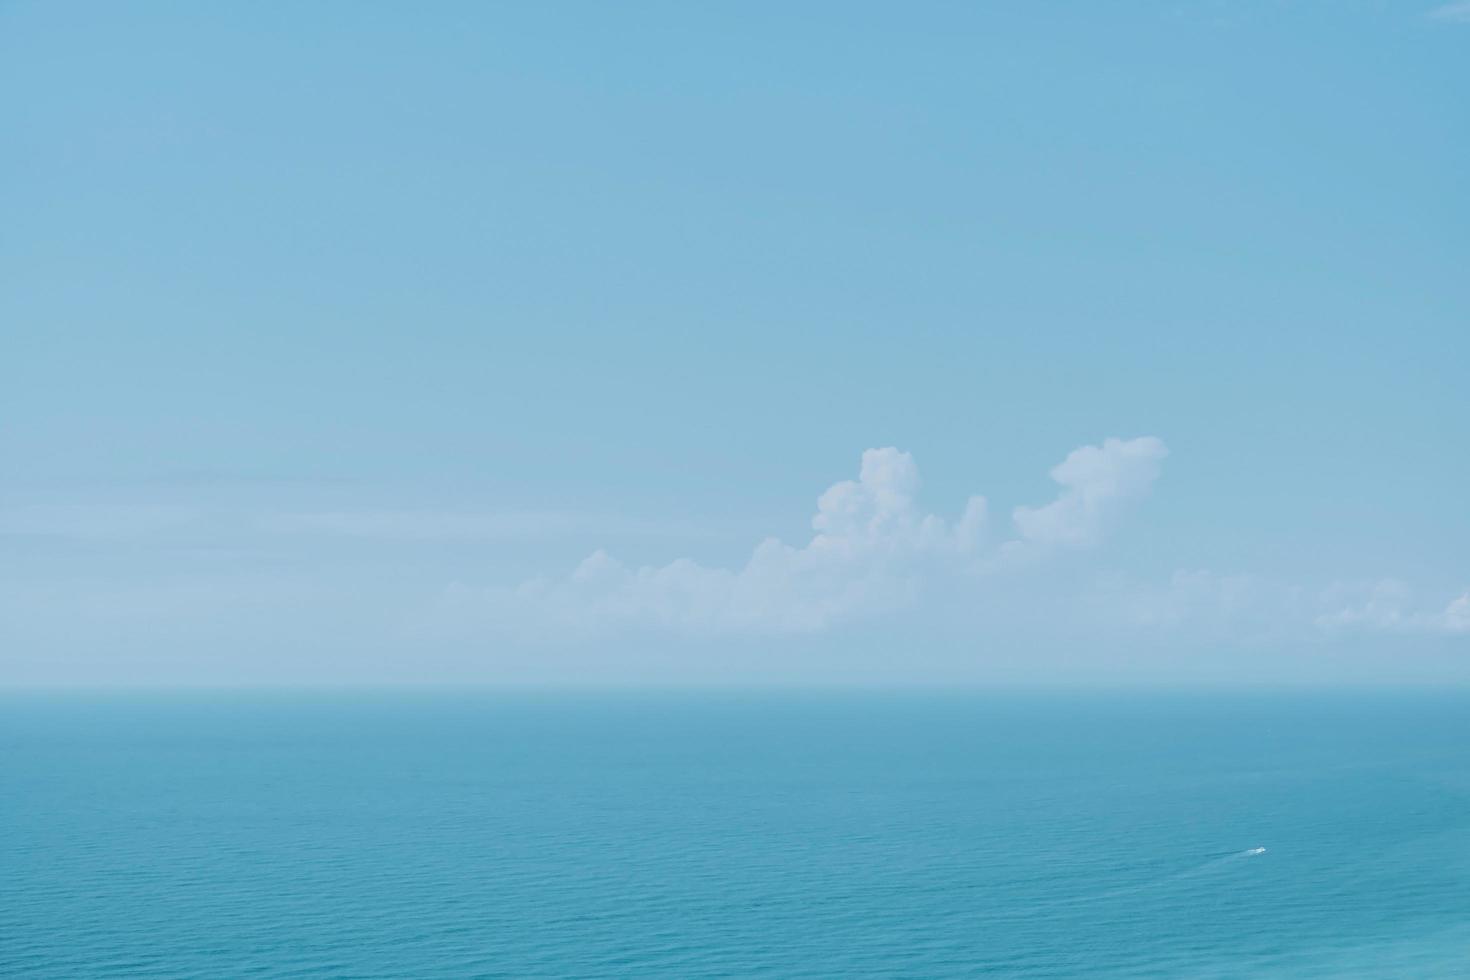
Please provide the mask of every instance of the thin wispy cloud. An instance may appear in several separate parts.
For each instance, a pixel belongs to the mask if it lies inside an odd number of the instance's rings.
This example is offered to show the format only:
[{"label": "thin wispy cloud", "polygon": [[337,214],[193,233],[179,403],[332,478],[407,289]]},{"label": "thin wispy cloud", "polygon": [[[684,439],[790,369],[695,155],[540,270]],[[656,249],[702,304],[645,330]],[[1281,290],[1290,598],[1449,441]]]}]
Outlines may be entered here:
[{"label": "thin wispy cloud", "polygon": [[572,532],[587,521],[579,515],[555,512],[462,512],[419,509],[415,510],[353,510],[298,512],[265,515],[260,522],[268,530],[291,534],[310,534],[393,541],[473,540],[539,537]]},{"label": "thin wispy cloud", "polygon": [[389,543],[531,540],[597,533],[627,535],[698,537],[714,533],[711,528],[688,521],[639,519],[635,517],[574,511],[449,509],[424,506],[415,507],[347,506],[330,509],[307,509],[248,499],[182,499],[176,494],[156,502],[0,503],[0,537],[97,542],[175,543],[181,538],[220,543],[222,538],[345,539]]},{"label": "thin wispy cloud", "polygon": [[1470,0],[1460,0],[1436,7],[1429,11],[1428,16],[1432,19],[1442,21],[1470,24]]}]

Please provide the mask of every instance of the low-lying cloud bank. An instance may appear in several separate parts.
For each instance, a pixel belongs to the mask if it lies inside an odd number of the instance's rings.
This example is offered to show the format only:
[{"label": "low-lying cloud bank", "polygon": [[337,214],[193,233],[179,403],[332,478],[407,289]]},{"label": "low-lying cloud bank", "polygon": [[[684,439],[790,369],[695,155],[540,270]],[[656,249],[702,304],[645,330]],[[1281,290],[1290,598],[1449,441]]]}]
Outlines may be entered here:
[{"label": "low-lying cloud bank", "polygon": [[1016,508],[1004,540],[990,529],[986,498],[972,495],[953,521],[922,512],[917,504],[920,477],[912,456],[893,447],[864,451],[858,478],[835,483],[818,498],[811,539],[799,548],[770,537],[756,546],[747,562],[739,568],[711,567],[683,558],[661,566],[629,566],[601,551],[594,552],[566,577],[530,580],[514,588],[453,587],[445,600],[450,612],[521,632],[588,632],[616,626],[650,627],[689,633],[811,633],[845,621],[910,607],[933,579],[995,574],[1017,564],[1021,556],[1037,560],[1055,551],[1095,547],[1129,504],[1149,494],[1168,452],[1162,440],[1149,436],[1077,448],[1050,472],[1061,488],[1055,500],[1041,506]]},{"label": "low-lying cloud bank", "polygon": [[846,623],[912,610],[927,596],[923,619],[973,629],[1007,616],[1076,636],[1112,631],[1212,642],[1307,641],[1364,633],[1434,636],[1470,635],[1470,592],[1425,594],[1393,579],[1308,585],[1251,574],[1224,574],[1202,569],[1181,570],[1161,581],[1138,580],[1094,567],[1051,561],[1061,554],[1098,548],[1129,507],[1152,492],[1168,452],[1161,439],[1145,436],[1077,448],[1049,472],[1059,489],[1053,501],[1012,509],[1009,521],[995,522],[984,496],[970,496],[952,519],[921,510],[919,471],[911,455],[891,447],[864,451],[857,479],[837,482],[818,497],[809,540],[798,546],[767,537],[740,567],[710,566],[683,557],[662,565],[631,566],[598,549],[565,576],[537,578],[509,587],[451,586],[439,607],[438,622],[533,638],[571,638],[628,629],[701,636],[815,634]]},{"label": "low-lying cloud bank", "polygon": [[1470,590],[1446,601],[1444,593],[1427,596],[1402,581],[1387,579],[1364,582],[1334,582],[1313,587],[1250,574],[1220,574],[1202,569],[1178,570],[1164,583],[1135,582],[1116,576],[1103,576],[1089,592],[1085,604],[1088,615],[1099,623],[1203,638],[1245,640],[1298,640],[1309,637],[1326,638],[1356,633],[1391,633],[1405,635],[1470,635]]},{"label": "low-lying cloud bank", "polygon": [[1470,634],[1470,590],[1455,598],[1441,609],[1424,609],[1409,585],[1392,579],[1378,582],[1340,600],[1333,608],[1317,617],[1317,624],[1327,629],[1364,628],[1413,633]]}]

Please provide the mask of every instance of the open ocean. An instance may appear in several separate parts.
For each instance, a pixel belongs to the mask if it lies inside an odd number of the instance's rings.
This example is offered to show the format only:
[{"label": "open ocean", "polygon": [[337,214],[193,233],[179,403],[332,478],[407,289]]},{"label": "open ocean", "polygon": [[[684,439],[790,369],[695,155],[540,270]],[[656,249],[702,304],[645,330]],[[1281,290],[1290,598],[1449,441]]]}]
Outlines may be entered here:
[{"label": "open ocean", "polygon": [[1463,695],[575,695],[197,694],[9,694],[0,699],[0,975],[8,977],[856,977],[1470,977],[1470,699]]}]

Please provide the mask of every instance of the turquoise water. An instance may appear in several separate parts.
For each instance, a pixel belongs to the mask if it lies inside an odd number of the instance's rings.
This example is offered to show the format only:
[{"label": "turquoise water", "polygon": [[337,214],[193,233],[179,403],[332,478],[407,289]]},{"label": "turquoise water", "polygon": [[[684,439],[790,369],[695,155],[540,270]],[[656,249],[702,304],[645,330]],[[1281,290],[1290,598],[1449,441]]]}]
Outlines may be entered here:
[{"label": "turquoise water", "polygon": [[0,975],[29,977],[908,976],[1161,977],[1464,976],[1470,964],[1470,699],[1448,696],[461,696],[191,695],[102,697],[10,695],[0,702]]}]

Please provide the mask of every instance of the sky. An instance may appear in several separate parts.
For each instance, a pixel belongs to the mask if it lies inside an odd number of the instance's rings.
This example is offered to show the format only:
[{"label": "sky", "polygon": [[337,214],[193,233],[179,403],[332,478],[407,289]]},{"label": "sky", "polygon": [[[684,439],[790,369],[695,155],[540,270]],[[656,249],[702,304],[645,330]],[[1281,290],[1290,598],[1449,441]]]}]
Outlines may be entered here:
[{"label": "sky", "polygon": [[0,3],[0,686],[355,685],[867,686],[1470,683],[1470,4],[1286,0],[1225,2],[804,4]]}]

